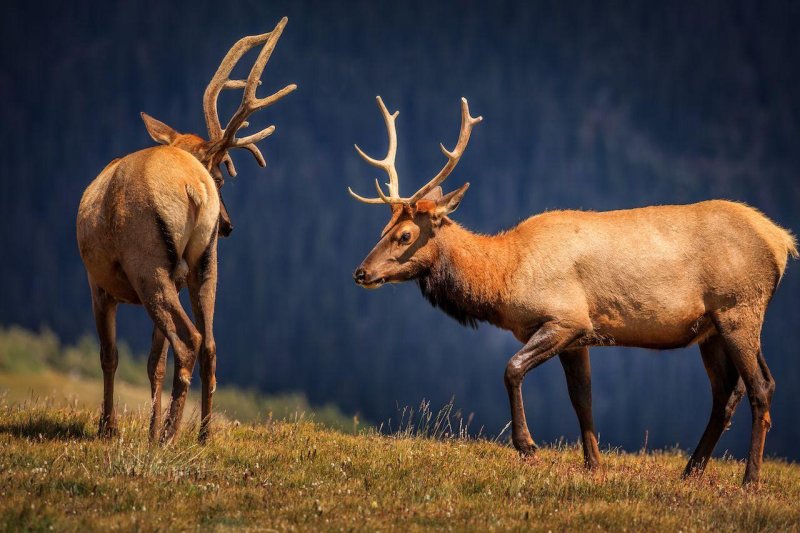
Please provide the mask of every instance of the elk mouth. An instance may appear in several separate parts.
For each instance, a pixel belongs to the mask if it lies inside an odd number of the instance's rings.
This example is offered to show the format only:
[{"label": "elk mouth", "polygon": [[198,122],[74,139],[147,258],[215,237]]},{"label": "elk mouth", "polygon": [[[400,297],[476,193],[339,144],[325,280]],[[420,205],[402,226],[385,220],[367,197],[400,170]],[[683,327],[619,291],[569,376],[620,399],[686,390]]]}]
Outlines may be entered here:
[{"label": "elk mouth", "polygon": [[386,283],[385,278],[379,278],[379,279],[369,282],[364,282],[360,283],[361,286],[366,289],[376,289],[380,287],[384,284]]},{"label": "elk mouth", "polygon": [[372,277],[368,273],[365,268],[360,266],[353,274],[353,278],[356,284],[367,289],[376,289],[383,285],[386,281],[386,276],[383,277],[368,279]]}]

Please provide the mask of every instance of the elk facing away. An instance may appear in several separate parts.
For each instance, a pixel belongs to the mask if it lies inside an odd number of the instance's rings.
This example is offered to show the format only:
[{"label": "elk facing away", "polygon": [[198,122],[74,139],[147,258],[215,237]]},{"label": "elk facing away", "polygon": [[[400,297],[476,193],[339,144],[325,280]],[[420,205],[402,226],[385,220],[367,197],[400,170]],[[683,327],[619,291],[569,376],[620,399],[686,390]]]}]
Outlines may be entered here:
[{"label": "elk facing away", "polygon": [[[151,136],[159,144],[111,162],[87,188],[80,203],[77,221],[77,238],[81,256],[87,270],[100,346],[104,383],[103,411],[100,421],[100,435],[109,436],[116,432],[113,389],[118,358],[115,343],[115,316],[118,303],[143,304],[155,324],[148,367],[152,396],[151,439],[167,443],[173,439],[179,426],[193,368],[199,353],[202,398],[200,440],[207,438],[215,386],[216,348],[212,331],[217,279],[217,238],[231,233],[232,225],[219,191],[224,182],[220,164],[224,164],[232,177],[236,172],[228,150],[241,147],[251,152],[262,167],[266,163],[256,144],[274,132],[274,125],[243,138],[236,137],[249,115],[272,104],[297,88],[292,84],[265,98],[255,97],[261,76],[287,21],[284,17],[272,32],[240,39],[226,55],[204,93],[204,110],[209,140],[190,134],[181,134],[143,113],[142,117]],[[168,417],[161,431],[161,393],[169,341],[173,349],[175,366],[172,396]],[[223,130],[217,112],[217,98],[224,89],[244,89],[242,102]],[[263,45],[246,80],[229,80],[232,69],[248,50]],[[188,317],[179,301],[178,291],[187,284],[196,325]]]},{"label": "elk facing away", "polygon": [[770,405],[775,385],[759,345],[764,312],[785,270],[789,254],[798,257],[794,237],[755,209],[730,201],[709,201],[690,205],[649,207],[608,212],[556,211],[537,215],[496,236],[474,234],[448,218],[461,202],[469,183],[443,196],[439,186],[456,166],[466,147],[473,126],[482,119],[470,117],[467,101],[462,99],[462,122],[458,141],[452,153],[441,146],[448,160],[441,172],[409,198],[400,197],[395,166],[397,112],[391,115],[378,96],[378,103],[389,133],[388,155],[382,160],[372,159],[356,148],[365,160],[389,174],[388,197],[376,181],[378,198],[365,198],[349,191],[359,202],[390,205],[392,216],[376,246],[354,273],[355,282],[366,288],[415,279],[427,300],[465,325],[485,321],[512,332],[525,346],[509,360],[504,375],[511,406],[513,445],[523,454],[533,454],[536,448],[526,423],[520,384],[527,372],[558,355],[581,428],[585,466],[595,469],[601,462],[592,418],[589,347],[607,344],[663,349],[675,348],[697,343],[712,386],[713,405],[709,423],[683,474],[701,473],[745,390],[749,397],[753,418],[751,440],[744,482],[758,481],[766,432],[770,427]]}]

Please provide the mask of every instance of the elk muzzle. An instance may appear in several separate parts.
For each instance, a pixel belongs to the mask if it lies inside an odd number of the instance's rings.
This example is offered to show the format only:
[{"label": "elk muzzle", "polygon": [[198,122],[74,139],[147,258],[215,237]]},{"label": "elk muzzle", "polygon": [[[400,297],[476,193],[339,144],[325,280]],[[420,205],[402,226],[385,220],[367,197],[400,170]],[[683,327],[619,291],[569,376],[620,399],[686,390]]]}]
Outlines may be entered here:
[{"label": "elk muzzle", "polygon": [[356,284],[368,289],[378,288],[385,283],[385,278],[376,278],[365,269],[362,265],[357,268],[353,274],[353,278]]},{"label": "elk muzzle", "polygon": [[219,196],[220,202],[219,221],[218,232],[219,236],[224,237],[228,237],[233,230],[233,225],[232,223],[221,195]]}]

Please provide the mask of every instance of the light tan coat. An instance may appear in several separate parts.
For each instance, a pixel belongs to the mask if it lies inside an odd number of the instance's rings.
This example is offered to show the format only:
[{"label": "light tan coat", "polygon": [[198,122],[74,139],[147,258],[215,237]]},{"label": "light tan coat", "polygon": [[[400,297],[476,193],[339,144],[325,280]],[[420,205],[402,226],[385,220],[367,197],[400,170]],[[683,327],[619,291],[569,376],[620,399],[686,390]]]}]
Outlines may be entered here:
[{"label": "light tan coat", "polygon": [[[152,397],[150,437],[168,444],[178,431],[195,362],[199,358],[202,385],[200,438],[203,442],[209,434],[213,394],[215,389],[216,346],[212,332],[217,278],[217,236],[227,236],[233,228],[219,190],[224,182],[220,166],[224,164],[232,177],[236,172],[228,150],[240,148],[250,151],[262,167],[266,163],[256,144],[275,131],[274,125],[242,138],[235,137],[252,113],[270,105],[297,88],[292,84],[265,98],[255,96],[263,72],[287,21],[284,17],[269,34],[241,38],[226,55],[204,93],[204,111],[210,140],[191,134],[182,134],[143,113],[142,117],[153,140],[161,145],[134,153],[110,163],[87,188],[80,203],[77,220],[77,241],[88,275],[97,330],[100,339],[104,386],[103,413],[100,420],[100,435],[114,435],[117,427],[113,399],[114,376],[118,360],[116,345],[116,308],[119,303],[143,304],[154,322],[153,339],[148,365]],[[168,418],[161,429],[161,395],[167,352],[171,344],[175,358],[175,372]],[[224,129],[217,114],[217,98],[224,89],[243,89],[242,102]],[[229,76],[238,61],[249,49],[263,45],[246,80],[231,80]],[[188,286],[195,322],[189,319],[177,296],[183,286]]]},{"label": "light tan coat", "polygon": [[512,332],[525,345],[509,362],[504,373],[512,411],[512,441],[521,454],[533,454],[536,448],[525,419],[520,386],[526,373],[545,361],[559,354],[582,431],[586,467],[594,468],[601,463],[591,412],[589,347],[612,344],[660,349],[674,348],[699,343],[712,388],[714,408],[706,430],[684,474],[701,473],[745,389],[750,399],[754,420],[745,483],[758,482],[765,435],[771,423],[769,409],[775,385],[760,348],[760,335],[766,308],[786,268],[788,256],[798,257],[794,237],[755,209],[740,203],[716,200],[689,205],[649,207],[609,212],[552,211],[528,219],[512,229],[494,236],[473,234],[446,216],[457,208],[469,184],[443,197],[438,188],[413,205],[393,206],[393,215],[384,235],[354,274],[357,283],[369,288],[416,278],[426,299],[466,325],[486,321]]}]

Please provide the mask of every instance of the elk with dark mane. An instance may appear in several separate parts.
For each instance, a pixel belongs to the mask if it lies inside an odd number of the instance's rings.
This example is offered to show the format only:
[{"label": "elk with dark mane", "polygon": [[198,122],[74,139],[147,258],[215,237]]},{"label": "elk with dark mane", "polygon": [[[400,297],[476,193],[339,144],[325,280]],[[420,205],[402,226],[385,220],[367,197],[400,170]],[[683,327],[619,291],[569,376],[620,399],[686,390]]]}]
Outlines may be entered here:
[{"label": "elk with dark mane", "polygon": [[[178,430],[194,365],[199,356],[202,387],[200,439],[207,439],[215,387],[216,347],[212,330],[217,280],[217,238],[229,235],[233,227],[219,191],[225,181],[220,167],[223,163],[232,177],[237,174],[228,150],[239,147],[250,151],[262,168],[266,163],[256,143],[274,133],[274,125],[240,139],[236,134],[248,125],[247,116],[272,104],[296,89],[294,83],[262,99],[255,95],[261,76],[288,19],[282,19],[271,33],[241,38],[227,53],[204,93],[204,111],[209,139],[179,132],[143,113],[142,117],[150,136],[159,144],[112,161],[87,188],[81,200],[77,220],[77,238],[81,256],[87,271],[99,340],[105,388],[99,434],[109,437],[117,432],[113,392],[117,359],[115,314],[119,303],[143,304],[154,323],[148,367],[152,396],[150,439],[170,443]],[[172,396],[167,418],[161,430],[161,394],[169,342],[172,347],[175,365]],[[243,89],[243,99],[223,130],[217,112],[217,99],[222,90]],[[230,80],[232,69],[247,51],[263,45],[246,80]],[[183,285],[187,285],[196,325],[187,316],[177,296]]]},{"label": "elk with dark mane", "polygon": [[356,148],[366,161],[389,175],[388,196],[376,180],[377,198],[366,198],[349,191],[359,202],[390,205],[392,215],[378,242],[353,275],[357,284],[367,288],[416,279],[425,298],[460,322],[474,326],[481,320],[512,332],[524,346],[508,361],[504,378],[511,406],[513,446],[525,456],[537,450],[526,423],[521,387],[525,373],[558,355],[581,430],[585,467],[597,468],[601,461],[592,415],[589,347],[607,344],[658,349],[677,348],[697,343],[710,380],[713,404],[706,429],[683,474],[701,474],[741,397],[747,392],[753,416],[750,446],[743,482],[758,482],[775,383],[761,350],[760,335],[766,309],[786,268],[789,255],[798,256],[794,237],[755,209],[737,202],[715,200],[689,205],[657,206],[608,212],[554,211],[531,217],[508,231],[489,236],[472,233],[448,217],[459,206],[469,183],[443,196],[440,186],[462,157],[473,127],[482,119],[470,117],[467,101],[462,99],[461,131],[454,150],[442,149],[448,161],[439,173],[409,198],[400,197],[395,160],[397,145],[395,123],[398,113],[389,113],[379,96],[377,100],[390,136],[387,157],[377,161]]}]

